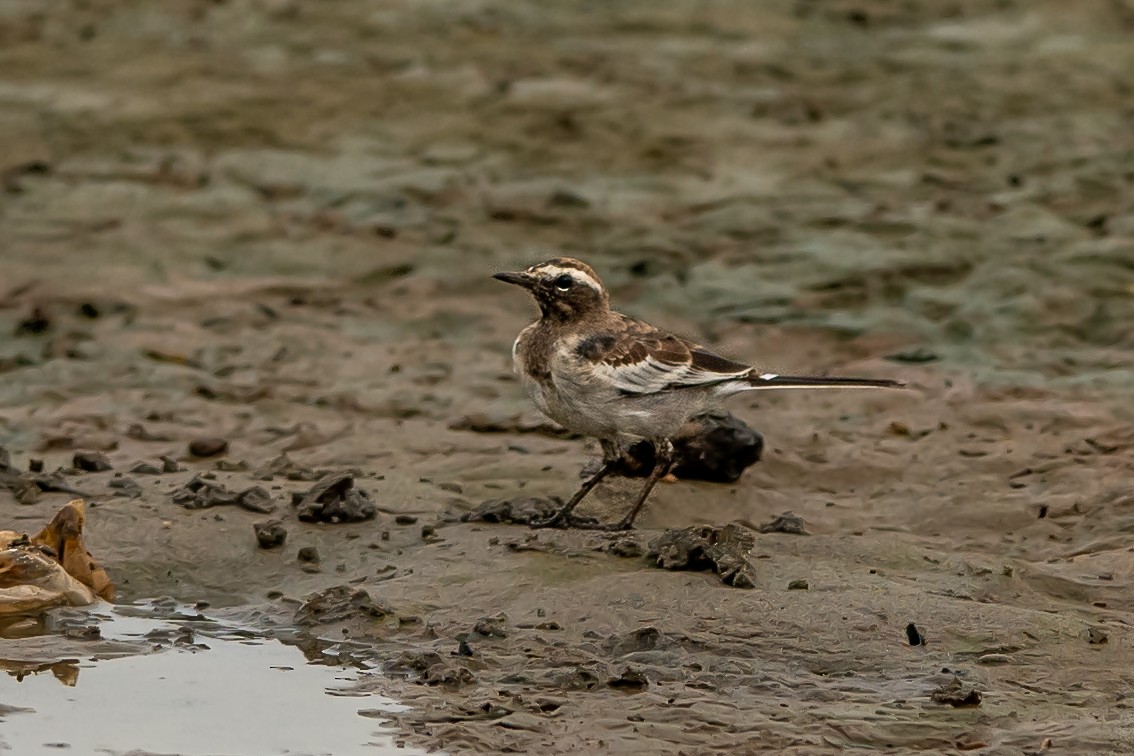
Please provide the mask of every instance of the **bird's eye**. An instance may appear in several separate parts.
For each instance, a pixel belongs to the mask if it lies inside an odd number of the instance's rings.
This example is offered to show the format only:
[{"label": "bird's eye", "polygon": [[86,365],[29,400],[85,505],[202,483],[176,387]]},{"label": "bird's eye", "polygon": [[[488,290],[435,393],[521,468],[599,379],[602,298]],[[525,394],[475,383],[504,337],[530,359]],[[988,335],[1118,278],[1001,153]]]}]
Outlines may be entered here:
[{"label": "bird's eye", "polygon": [[556,278],[554,282],[555,287],[560,291],[566,292],[573,286],[573,280],[571,276],[567,274],[563,274]]}]

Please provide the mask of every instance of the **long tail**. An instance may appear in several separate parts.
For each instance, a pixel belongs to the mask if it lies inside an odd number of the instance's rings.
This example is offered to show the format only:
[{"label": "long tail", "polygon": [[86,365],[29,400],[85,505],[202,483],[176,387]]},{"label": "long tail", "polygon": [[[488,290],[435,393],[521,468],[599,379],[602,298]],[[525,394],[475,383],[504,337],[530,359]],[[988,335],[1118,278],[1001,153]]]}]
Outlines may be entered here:
[{"label": "long tail", "polygon": [[754,372],[747,377],[747,389],[752,390],[786,389],[799,388],[870,388],[901,389],[906,388],[906,384],[900,381],[884,379],[830,377],[792,376],[767,373],[758,374]]}]

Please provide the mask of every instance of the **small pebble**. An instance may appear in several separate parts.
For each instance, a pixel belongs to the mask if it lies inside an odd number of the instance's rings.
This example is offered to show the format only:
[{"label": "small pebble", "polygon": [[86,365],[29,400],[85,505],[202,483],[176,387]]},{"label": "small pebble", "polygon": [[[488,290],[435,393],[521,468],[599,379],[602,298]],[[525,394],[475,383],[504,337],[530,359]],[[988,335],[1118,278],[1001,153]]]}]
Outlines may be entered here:
[{"label": "small pebble", "polygon": [[809,584],[806,579],[793,579],[787,586],[789,590],[809,590]]},{"label": "small pebble", "polygon": [[297,557],[300,562],[315,563],[319,563],[319,555],[317,549],[312,546],[306,546],[299,549]]},{"label": "small pebble", "polygon": [[188,451],[192,456],[199,457],[212,457],[222,454],[228,450],[228,441],[224,438],[213,436],[208,437],[202,437],[195,439],[189,443]]},{"label": "small pebble", "polygon": [[281,520],[270,520],[253,524],[254,531],[258,544],[260,548],[268,549],[281,546],[285,543],[287,536],[287,532],[284,528]]}]

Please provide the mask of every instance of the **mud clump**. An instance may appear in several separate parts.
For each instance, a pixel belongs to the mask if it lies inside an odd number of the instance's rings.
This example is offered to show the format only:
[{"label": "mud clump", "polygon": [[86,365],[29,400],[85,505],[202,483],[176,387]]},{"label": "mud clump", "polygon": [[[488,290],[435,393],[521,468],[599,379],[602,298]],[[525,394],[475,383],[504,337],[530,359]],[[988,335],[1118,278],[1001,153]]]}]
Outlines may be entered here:
[{"label": "mud clump", "polygon": [[315,481],[319,479],[319,473],[312,469],[296,463],[289,458],[287,454],[283,453],[254,471],[252,477],[258,480],[271,481],[278,477],[294,481]]},{"label": "mud clump", "polygon": [[426,685],[458,687],[474,683],[476,677],[466,668],[449,662],[436,652],[407,651],[401,654],[386,665],[386,670],[390,672],[414,675],[417,681]]},{"label": "mud clump", "polygon": [[340,473],[328,477],[318,482],[306,493],[294,493],[292,502],[300,521],[333,523],[354,522],[371,519],[376,515],[377,507],[365,492],[354,487],[354,476],[348,473]]},{"label": "mud clump", "polygon": [[804,520],[800,517],[789,511],[776,516],[771,521],[761,524],[757,529],[760,534],[776,533],[784,533],[798,535],[810,535],[809,531],[806,530]]},{"label": "mud clump", "polygon": [[955,676],[951,681],[942,685],[930,694],[931,700],[936,703],[949,705],[955,708],[969,708],[979,706],[982,701],[982,693],[973,687],[963,683],[960,678]]},{"label": "mud clump", "polygon": [[247,510],[263,514],[271,513],[275,508],[275,504],[269,492],[264,488],[256,486],[238,491],[231,491],[223,486],[198,475],[194,477],[183,486],[172,494],[172,501],[189,509],[199,509],[222,505],[235,505]]},{"label": "mud clump", "polygon": [[104,453],[95,451],[80,451],[73,454],[72,466],[76,469],[86,472],[103,472],[112,470],[113,467],[109,459]]},{"label": "mud clump", "polygon": [[[694,417],[673,439],[675,458],[672,474],[681,479],[729,483],[737,482],[747,468],[759,461],[764,445],[763,436],[731,413],[723,411],[715,411]],[[616,471],[627,477],[643,477],[649,474],[655,465],[656,456],[654,446],[649,441],[639,441],[624,451]]]},{"label": "mud clump", "polygon": [[286,542],[287,532],[280,520],[270,520],[253,524],[254,533],[260,548],[267,549],[275,548],[281,546]]},{"label": "mud clump", "polygon": [[647,558],[660,568],[671,570],[702,570],[716,572],[724,584],[739,588],[755,588],[756,569],[749,556],[755,545],[755,533],[739,523],[731,523],[723,526],[702,525],[668,530],[649,544]]},{"label": "mud clump", "polygon": [[340,585],[328,588],[309,596],[296,612],[294,620],[298,625],[308,627],[315,625],[340,622],[358,618],[380,619],[393,614],[393,610],[376,602],[366,590],[346,585]]}]

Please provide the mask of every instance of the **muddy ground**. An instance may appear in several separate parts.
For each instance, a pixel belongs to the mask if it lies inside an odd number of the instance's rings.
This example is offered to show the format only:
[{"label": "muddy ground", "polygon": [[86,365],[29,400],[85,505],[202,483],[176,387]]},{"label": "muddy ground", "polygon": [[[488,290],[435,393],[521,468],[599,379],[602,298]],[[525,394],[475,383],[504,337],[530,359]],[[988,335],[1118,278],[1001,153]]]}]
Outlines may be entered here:
[{"label": "muddy ground", "polygon": [[[1131,684],[1134,563],[1134,327],[1134,7],[1128,0],[904,2],[480,2],[4,0],[0,5],[0,435],[18,467],[70,468],[75,450],[105,451],[115,470],[63,476],[93,502],[87,539],[129,601],[167,595],[286,629],[303,597],[338,584],[367,590],[376,605],[311,619],[315,636],[355,639],[402,672],[366,683],[414,707],[395,722],[404,740],[453,752],[638,753],[913,751],[1128,753],[1134,748]],[[911,393],[779,393],[737,400],[730,408],[766,435],[766,456],[734,486],[683,481],[660,486],[640,522],[642,545],[667,527],[801,515],[810,534],[757,534],[754,589],[729,588],[711,573],[659,571],[640,557],[611,555],[606,536],[445,521],[490,499],[569,494],[596,447],[542,424],[510,373],[509,346],[533,307],[488,275],[555,254],[581,256],[603,273],[621,307],[772,371],[815,370],[905,378]],[[305,471],[352,471],[379,511],[362,523],[300,524],[287,497],[312,486]],[[261,484],[277,500],[271,516],[229,505],[188,510],[171,497],[197,472],[234,491]],[[48,491],[29,504],[0,491],[4,528],[37,529],[71,495]],[[602,487],[586,511],[617,517],[639,481],[617,480]],[[984,695],[979,706],[954,708],[929,696],[955,676]],[[278,516],[289,535],[280,549],[258,549],[252,523]],[[204,435],[229,441],[221,456],[190,459],[186,444]],[[285,452],[297,467],[268,481],[256,472]],[[165,455],[182,471],[146,475],[129,469]],[[303,546],[317,547],[319,563],[297,561]],[[909,645],[910,622],[927,644]]]}]

